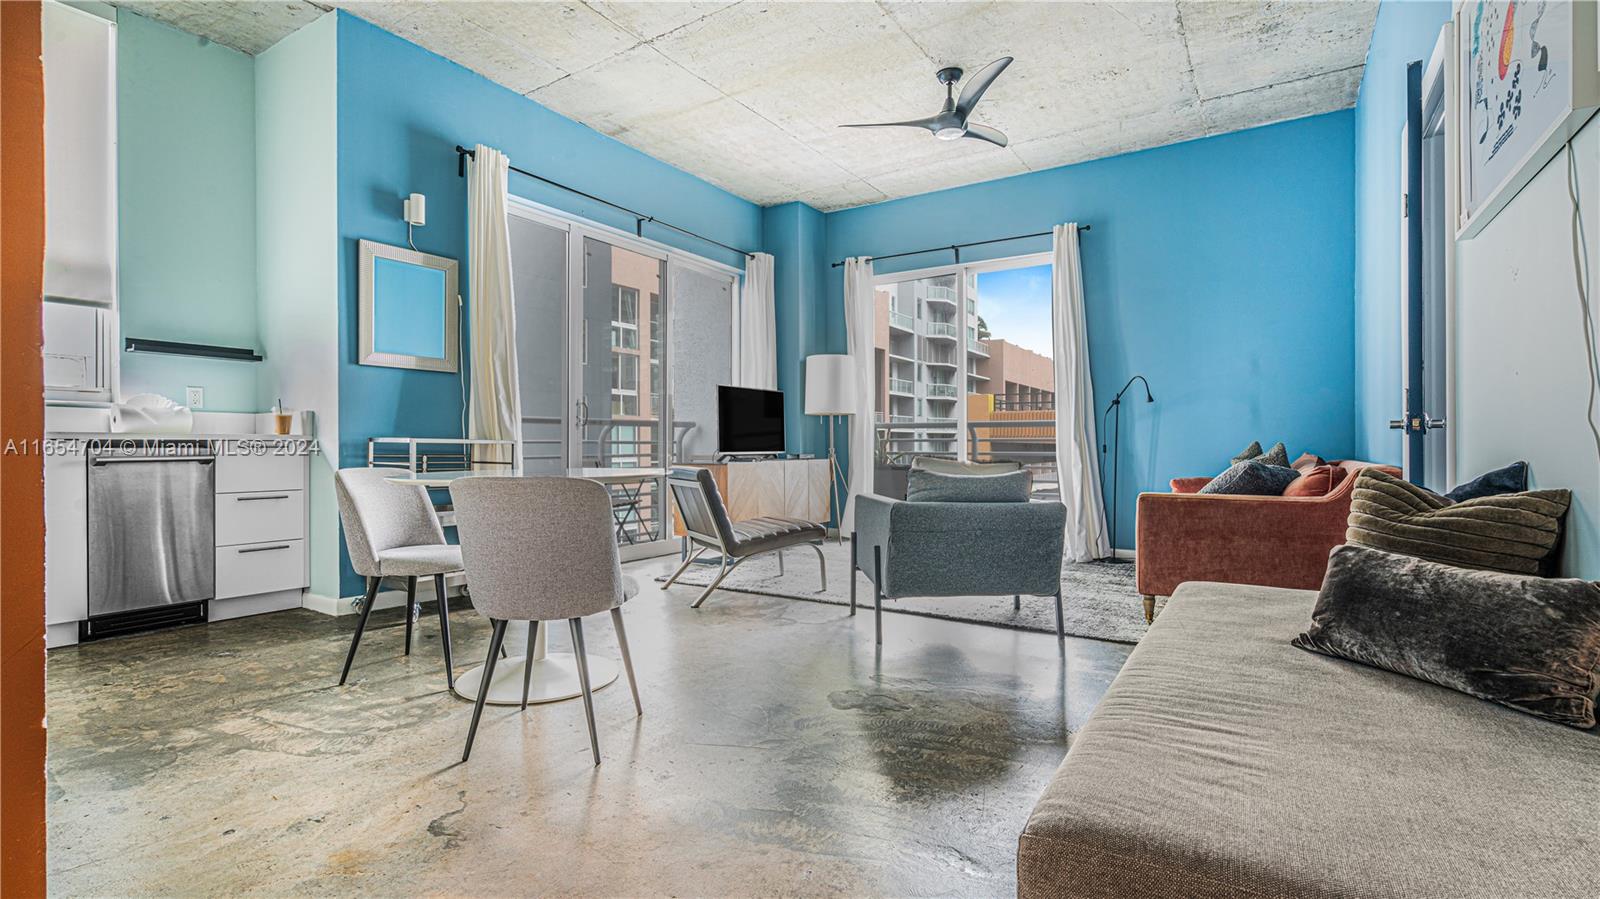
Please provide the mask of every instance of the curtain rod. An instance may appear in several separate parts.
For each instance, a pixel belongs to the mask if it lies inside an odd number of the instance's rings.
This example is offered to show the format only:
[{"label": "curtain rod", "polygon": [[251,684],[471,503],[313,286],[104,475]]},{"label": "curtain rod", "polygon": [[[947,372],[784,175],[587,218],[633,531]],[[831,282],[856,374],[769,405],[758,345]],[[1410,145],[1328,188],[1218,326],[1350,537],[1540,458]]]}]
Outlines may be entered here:
[{"label": "curtain rod", "polygon": [[[947,250],[952,251],[955,256],[955,262],[960,263],[960,249],[971,247],[1031,238],[1052,236],[1053,232],[1049,231],[978,241],[934,247],[925,249],[870,257],[874,261],[897,258]],[[1090,231],[1092,226],[1086,224],[1077,226],[1080,231]],[[832,263],[831,268],[838,268],[844,266],[844,261]]]},{"label": "curtain rod", "polygon": [[[642,231],[644,223],[651,223],[750,258],[754,257],[754,253],[724,243],[594,195],[515,166],[509,166],[511,171],[626,213],[636,219],[636,236],[643,237]],[[475,158],[475,150],[456,145],[454,150],[458,155],[458,177],[465,177],[465,160],[470,157]]]}]

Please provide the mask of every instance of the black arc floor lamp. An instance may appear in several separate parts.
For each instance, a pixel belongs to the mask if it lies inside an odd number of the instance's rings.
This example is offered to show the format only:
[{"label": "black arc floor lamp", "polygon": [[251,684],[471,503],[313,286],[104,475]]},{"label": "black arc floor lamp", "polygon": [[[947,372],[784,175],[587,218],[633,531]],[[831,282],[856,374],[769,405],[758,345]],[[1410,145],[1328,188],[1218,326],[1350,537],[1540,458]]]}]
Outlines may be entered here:
[{"label": "black arc floor lamp", "polygon": [[1119,480],[1120,438],[1120,408],[1122,398],[1135,382],[1142,382],[1146,395],[1146,403],[1154,403],[1148,380],[1142,374],[1135,374],[1116,395],[1107,408],[1102,418],[1102,449],[1102,489],[1104,493],[1104,464],[1108,446],[1104,440],[1105,420],[1115,412],[1111,458],[1112,476],[1111,528],[1110,543],[1112,554],[1108,561],[1115,562],[1126,561],[1116,557],[1117,527],[1117,496]]}]

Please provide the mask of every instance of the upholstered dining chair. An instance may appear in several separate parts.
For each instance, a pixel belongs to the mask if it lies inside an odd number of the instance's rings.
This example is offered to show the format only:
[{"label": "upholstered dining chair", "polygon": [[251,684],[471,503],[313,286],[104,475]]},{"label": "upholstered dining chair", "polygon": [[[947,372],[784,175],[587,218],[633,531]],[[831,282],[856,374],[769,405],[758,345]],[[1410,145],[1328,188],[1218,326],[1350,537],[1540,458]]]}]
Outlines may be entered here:
[{"label": "upholstered dining chair", "polygon": [[336,498],[353,569],[366,579],[366,592],[359,619],[338,683],[345,684],[375,601],[379,586],[385,578],[405,578],[407,592],[405,654],[410,654],[416,609],[416,586],[418,577],[434,578],[447,687],[454,688],[445,575],[462,570],[461,549],[448,543],[424,486],[393,483],[387,479],[404,473],[404,469],[359,467],[340,470],[336,476]]},{"label": "upholstered dining chair", "polygon": [[[456,479],[450,487],[473,606],[492,622],[492,635],[462,759],[469,757],[509,621],[529,621],[528,652],[531,656],[541,623],[568,620],[577,665],[594,763],[600,765],[593,701],[582,623],[584,617],[610,611],[636,712],[643,714],[623,623],[621,604],[637,593],[637,584],[622,574],[612,518],[610,492],[599,483],[584,479],[559,477],[469,478]],[[531,666],[524,673],[524,709]]]}]

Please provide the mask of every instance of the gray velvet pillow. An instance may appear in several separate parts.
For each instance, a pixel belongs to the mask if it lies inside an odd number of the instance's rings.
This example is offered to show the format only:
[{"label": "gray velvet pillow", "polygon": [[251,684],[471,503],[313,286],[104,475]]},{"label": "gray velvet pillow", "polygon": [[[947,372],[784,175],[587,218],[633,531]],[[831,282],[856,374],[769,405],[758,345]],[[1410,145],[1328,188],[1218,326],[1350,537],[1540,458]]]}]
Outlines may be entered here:
[{"label": "gray velvet pillow", "polygon": [[1281,441],[1275,444],[1268,450],[1263,452],[1259,441],[1254,441],[1239,455],[1232,458],[1231,463],[1236,464],[1240,462],[1253,460],[1267,464],[1282,467],[1290,467],[1285,444]]},{"label": "gray velvet pillow", "polygon": [[1308,631],[1292,640],[1297,647],[1399,673],[1580,729],[1594,727],[1600,683],[1600,585],[1578,579],[1557,579],[1466,569],[1349,544],[1334,548]]},{"label": "gray velvet pillow", "polygon": [[970,503],[1026,502],[1030,499],[1030,475],[1025,469],[1006,473],[974,475],[952,475],[912,468],[908,475],[906,500],[913,502],[947,502]]},{"label": "gray velvet pillow", "polygon": [[1226,471],[1214,478],[1197,492],[1203,494],[1221,494],[1267,496],[1281,496],[1288,485],[1299,477],[1299,472],[1291,468],[1267,464],[1256,460],[1245,460],[1234,464]]}]

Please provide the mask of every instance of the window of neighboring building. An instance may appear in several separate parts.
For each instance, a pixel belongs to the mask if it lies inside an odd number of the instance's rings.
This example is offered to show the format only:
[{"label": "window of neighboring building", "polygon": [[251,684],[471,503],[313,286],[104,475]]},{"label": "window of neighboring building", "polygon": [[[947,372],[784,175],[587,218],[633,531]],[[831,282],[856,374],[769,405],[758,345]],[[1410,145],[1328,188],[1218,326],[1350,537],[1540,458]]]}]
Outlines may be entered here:
[{"label": "window of neighboring building", "polygon": [[612,333],[611,344],[612,348],[635,349],[639,348],[639,319],[638,315],[639,293],[637,289],[620,285],[613,285],[612,319],[611,328]]}]

